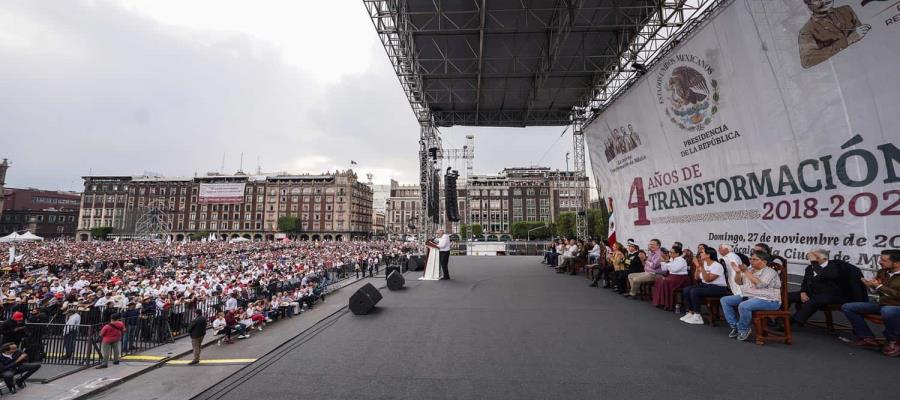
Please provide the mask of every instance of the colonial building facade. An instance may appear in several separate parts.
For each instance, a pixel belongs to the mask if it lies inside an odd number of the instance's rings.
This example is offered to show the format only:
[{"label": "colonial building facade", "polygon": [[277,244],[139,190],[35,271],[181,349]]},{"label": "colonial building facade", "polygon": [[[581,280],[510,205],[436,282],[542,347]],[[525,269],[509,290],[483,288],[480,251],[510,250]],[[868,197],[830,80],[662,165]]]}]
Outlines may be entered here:
[{"label": "colonial building facade", "polygon": [[[486,238],[500,240],[510,240],[511,225],[518,221],[536,221],[555,222],[560,213],[578,211],[579,193],[587,206],[589,199],[589,182],[587,176],[577,180],[574,172],[552,170],[546,167],[508,168],[496,175],[477,175],[470,177],[458,192],[458,204],[461,219],[460,223],[444,223],[445,229],[456,234],[460,233],[459,224],[480,224]],[[421,201],[418,185],[399,185],[393,182],[391,194],[386,203],[387,233],[393,235],[414,235],[418,226]],[[442,211],[446,207],[442,192]]]},{"label": "colonial building facade", "polygon": [[191,236],[212,235],[221,240],[241,237],[254,240],[273,240],[287,235],[278,231],[278,219],[282,217],[294,217],[298,219],[300,232],[290,235],[299,240],[346,240],[367,238],[371,235],[372,215],[372,189],[357,180],[357,175],[351,170],[317,175],[250,175],[239,173],[232,175],[210,175],[191,178],[179,178],[132,176],[86,176],[81,212],[78,222],[78,240],[89,240],[91,228],[108,227],[113,229],[112,237],[129,238],[141,236],[145,231],[147,215],[160,214],[172,240],[180,241]]},{"label": "colonial building facade", "polygon": [[79,214],[80,194],[75,192],[42,190],[30,188],[3,188],[2,205],[3,212],[0,216],[0,235],[6,235],[13,232],[22,231],[29,231],[36,235],[49,239],[56,238],[74,238]]}]

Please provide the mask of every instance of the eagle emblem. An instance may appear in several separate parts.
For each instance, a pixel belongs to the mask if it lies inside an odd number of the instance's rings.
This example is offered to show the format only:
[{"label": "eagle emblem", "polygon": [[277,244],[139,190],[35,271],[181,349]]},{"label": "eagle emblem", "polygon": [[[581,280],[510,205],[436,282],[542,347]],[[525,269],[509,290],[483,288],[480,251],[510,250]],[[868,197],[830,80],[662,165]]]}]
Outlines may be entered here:
[{"label": "eagle emblem", "polygon": [[668,96],[668,106],[665,112],[672,122],[684,130],[700,131],[711,122],[711,117],[718,112],[718,106],[719,94],[717,81],[706,76],[699,70],[689,66],[683,65],[672,69],[668,78],[665,82]]}]

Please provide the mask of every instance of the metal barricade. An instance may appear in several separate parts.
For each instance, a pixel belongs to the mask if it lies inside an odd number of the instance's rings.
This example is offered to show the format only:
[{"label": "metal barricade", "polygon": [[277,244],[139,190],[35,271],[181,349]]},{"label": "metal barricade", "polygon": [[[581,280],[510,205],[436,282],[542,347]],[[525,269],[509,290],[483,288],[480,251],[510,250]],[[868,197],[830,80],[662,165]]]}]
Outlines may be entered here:
[{"label": "metal barricade", "polygon": [[26,323],[26,337],[23,348],[29,356],[31,362],[39,362],[47,364],[72,365],[92,365],[98,363],[101,359],[99,343],[99,325],[74,325],[43,323]]}]

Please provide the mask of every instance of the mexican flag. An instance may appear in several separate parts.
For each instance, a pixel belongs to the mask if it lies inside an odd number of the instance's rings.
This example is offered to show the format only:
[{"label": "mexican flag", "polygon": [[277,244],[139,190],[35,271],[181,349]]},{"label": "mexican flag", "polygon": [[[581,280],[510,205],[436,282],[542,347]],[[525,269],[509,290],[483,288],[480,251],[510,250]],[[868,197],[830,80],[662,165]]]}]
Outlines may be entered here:
[{"label": "mexican flag", "polygon": [[608,199],[608,207],[610,214],[609,213],[608,230],[608,237],[607,242],[610,247],[614,247],[616,242],[615,223],[615,219],[613,205],[613,200],[610,196]]}]

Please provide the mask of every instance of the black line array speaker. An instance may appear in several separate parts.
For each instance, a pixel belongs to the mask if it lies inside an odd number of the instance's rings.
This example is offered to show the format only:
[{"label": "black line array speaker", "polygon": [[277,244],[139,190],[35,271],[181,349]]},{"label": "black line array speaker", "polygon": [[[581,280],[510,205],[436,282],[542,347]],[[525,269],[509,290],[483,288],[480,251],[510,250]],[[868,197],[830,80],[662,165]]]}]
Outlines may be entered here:
[{"label": "black line array speaker", "polygon": [[388,289],[392,291],[398,290],[402,289],[405,283],[405,279],[403,275],[398,272],[400,271],[394,270],[386,277],[387,285]]},{"label": "black line array speaker", "polygon": [[453,170],[449,166],[445,175],[445,210],[447,219],[452,222],[457,222],[460,220],[459,213],[457,189],[457,184],[458,172]]},{"label": "black line array speaker", "polygon": [[365,315],[370,313],[375,306],[382,298],[381,292],[370,283],[368,283],[356,291],[349,299],[349,309],[356,315]]}]

